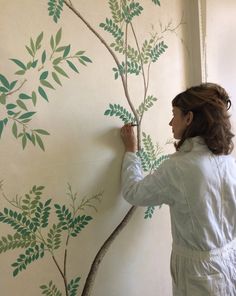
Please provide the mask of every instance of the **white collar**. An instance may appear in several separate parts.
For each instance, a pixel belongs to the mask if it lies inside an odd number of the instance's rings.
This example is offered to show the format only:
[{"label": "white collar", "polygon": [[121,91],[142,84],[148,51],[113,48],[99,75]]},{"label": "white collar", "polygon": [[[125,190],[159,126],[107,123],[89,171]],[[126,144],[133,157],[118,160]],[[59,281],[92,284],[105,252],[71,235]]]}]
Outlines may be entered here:
[{"label": "white collar", "polygon": [[195,151],[198,150],[208,150],[208,147],[207,147],[203,138],[199,136],[195,136],[197,137],[194,137],[186,139],[179,149],[180,152],[189,152],[193,150]]}]

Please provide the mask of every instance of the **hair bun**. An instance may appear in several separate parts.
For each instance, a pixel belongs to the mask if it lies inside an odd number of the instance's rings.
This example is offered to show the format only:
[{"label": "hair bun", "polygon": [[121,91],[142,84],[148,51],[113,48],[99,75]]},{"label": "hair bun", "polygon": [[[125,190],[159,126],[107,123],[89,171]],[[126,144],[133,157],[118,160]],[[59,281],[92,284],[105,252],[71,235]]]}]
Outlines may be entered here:
[{"label": "hair bun", "polygon": [[209,88],[211,88],[216,91],[218,97],[226,106],[227,110],[229,110],[232,104],[231,105],[231,101],[228,94],[224,88],[217,84],[213,83],[206,83],[206,86]]}]

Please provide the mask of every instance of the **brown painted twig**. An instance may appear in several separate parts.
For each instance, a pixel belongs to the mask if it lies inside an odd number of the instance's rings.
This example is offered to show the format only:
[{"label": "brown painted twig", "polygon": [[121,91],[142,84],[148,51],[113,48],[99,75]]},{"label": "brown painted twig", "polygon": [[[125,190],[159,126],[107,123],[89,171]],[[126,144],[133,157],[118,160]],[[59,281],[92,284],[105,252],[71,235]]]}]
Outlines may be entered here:
[{"label": "brown painted twig", "polygon": [[[114,52],[104,39],[89,23],[81,14],[72,4],[72,2],[68,0],[64,0],[65,5],[75,14],[100,41],[106,48],[109,52],[113,58],[118,68],[119,70],[120,68],[120,63],[115,53]],[[126,98],[134,116],[137,123],[139,122],[139,117],[135,108],[131,100],[126,82],[126,81],[125,77],[123,73],[120,74]],[[138,131],[138,146],[140,146],[140,142],[139,133]]]}]

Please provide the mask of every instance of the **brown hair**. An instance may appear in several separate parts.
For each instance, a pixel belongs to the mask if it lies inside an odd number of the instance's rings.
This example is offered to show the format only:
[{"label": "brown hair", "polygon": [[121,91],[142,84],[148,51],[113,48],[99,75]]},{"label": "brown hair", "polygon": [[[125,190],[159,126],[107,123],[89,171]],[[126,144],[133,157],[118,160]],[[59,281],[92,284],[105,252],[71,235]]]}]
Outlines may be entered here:
[{"label": "brown hair", "polygon": [[233,149],[233,144],[232,139],[234,135],[231,131],[231,124],[229,118],[230,117],[227,111],[231,107],[231,102],[225,89],[218,85],[213,83],[205,83],[198,86],[194,86],[179,94],[173,99],[172,104],[173,107],[177,107],[186,115],[189,111],[193,112],[193,119],[191,123],[184,132],[184,133],[180,141],[175,145],[177,150],[178,150],[186,139],[197,136],[201,136],[204,140],[210,151],[215,154],[229,154]]}]

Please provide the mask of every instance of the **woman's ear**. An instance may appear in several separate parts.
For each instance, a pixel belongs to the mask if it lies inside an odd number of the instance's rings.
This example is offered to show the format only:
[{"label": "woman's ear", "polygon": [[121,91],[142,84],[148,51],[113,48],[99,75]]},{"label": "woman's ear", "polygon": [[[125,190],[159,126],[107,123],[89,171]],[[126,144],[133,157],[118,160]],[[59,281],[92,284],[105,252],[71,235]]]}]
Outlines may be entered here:
[{"label": "woman's ear", "polygon": [[189,111],[186,116],[186,122],[188,127],[192,122],[193,120],[193,116],[194,116],[192,111]]}]

